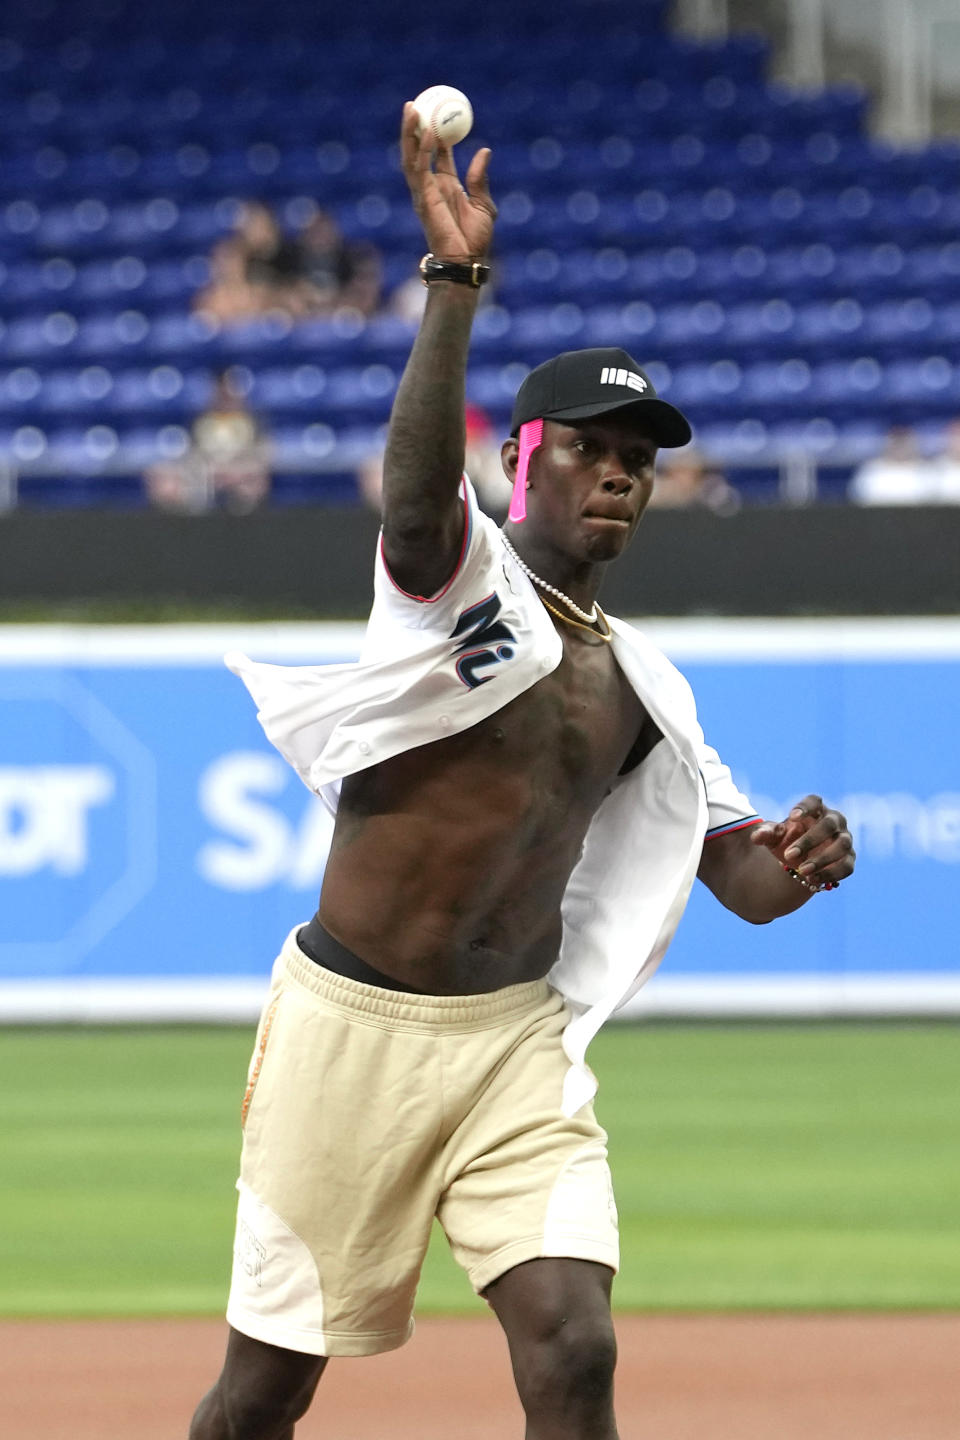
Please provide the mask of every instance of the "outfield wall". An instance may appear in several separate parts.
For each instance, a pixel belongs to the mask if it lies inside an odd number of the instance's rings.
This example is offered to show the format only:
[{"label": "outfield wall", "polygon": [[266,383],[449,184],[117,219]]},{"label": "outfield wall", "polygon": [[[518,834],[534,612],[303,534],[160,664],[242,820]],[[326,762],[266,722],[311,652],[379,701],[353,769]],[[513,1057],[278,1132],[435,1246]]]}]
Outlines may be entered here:
[{"label": "outfield wall", "polygon": [[[360,631],[356,625],[247,625],[154,627],[0,626],[0,1021],[247,1020],[255,1015],[279,941],[315,906],[331,829],[328,816],[264,740],[245,689],[222,665],[222,652],[238,647],[261,659],[300,664],[354,658]],[[960,791],[955,732],[960,706],[960,620],[834,620],[824,621],[657,621],[643,626],[689,676],[705,730],[762,813],[781,817],[806,790],[819,790],[848,813],[860,856],[856,879],[773,926],[751,927],[726,913],[699,885],[661,972],[638,999],[632,1014],[960,1014]]]},{"label": "outfield wall", "polygon": [[[0,516],[0,608],[71,603],[201,606],[287,607],[291,613],[355,620],[367,615],[372,597],[372,556],[380,519],[368,508],[269,507],[243,517],[217,511],[196,515],[103,509],[51,510],[23,506]],[[822,615],[956,615],[960,610],[960,505],[869,507],[824,504],[786,509],[771,505],[748,505],[732,516],[719,516],[706,508],[649,510],[637,541],[604,576],[604,605],[614,614],[767,616]]]}]

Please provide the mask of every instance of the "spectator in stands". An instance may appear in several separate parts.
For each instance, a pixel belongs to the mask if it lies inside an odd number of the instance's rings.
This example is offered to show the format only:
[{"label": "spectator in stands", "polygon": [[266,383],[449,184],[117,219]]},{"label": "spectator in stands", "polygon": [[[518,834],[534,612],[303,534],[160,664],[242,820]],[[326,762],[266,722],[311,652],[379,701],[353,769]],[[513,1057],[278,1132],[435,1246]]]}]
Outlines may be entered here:
[{"label": "spectator in stands", "polygon": [[229,324],[248,320],[264,313],[270,308],[271,295],[265,286],[250,281],[247,272],[247,257],[239,237],[231,236],[221,240],[215,245],[210,258],[210,282],[195,296],[193,307],[196,313],[203,315],[220,324]]},{"label": "spectator in stands", "polygon": [[722,515],[730,515],[739,510],[741,502],[739,493],[729,484],[723,474],[698,451],[690,446],[658,457],[657,475],[649,503],[650,508],[706,508]]},{"label": "spectator in stands", "polygon": [[381,256],[372,244],[349,244],[328,212],[317,209],[297,236],[285,237],[271,208],[257,201],[243,205],[234,234],[217,243],[211,255],[211,281],[194,302],[195,310],[225,325],[279,312],[296,320],[330,314],[347,306],[369,316],[379,305],[382,277]]},{"label": "spectator in stands", "polygon": [[931,462],[934,479],[934,503],[945,504],[960,504],[960,418],[948,424],[944,433],[944,448]]},{"label": "spectator in stands", "polygon": [[934,503],[935,499],[936,479],[933,464],[919,452],[915,434],[910,428],[901,426],[889,429],[881,453],[863,463],[855,472],[851,480],[848,493],[851,500],[861,505],[908,505]]},{"label": "spectator in stands", "polygon": [[347,306],[367,315],[372,314],[379,305],[382,280],[381,258],[375,247],[369,244],[351,244],[346,240],[332,216],[327,211],[317,210],[302,228],[298,241],[303,279],[298,291],[305,313],[319,315]]},{"label": "spectator in stands", "polygon": [[216,376],[210,404],[193,422],[190,447],[180,460],[152,466],[144,478],[148,501],[157,508],[188,513],[219,507],[238,514],[249,513],[266,499],[270,488],[269,445],[267,434],[228,370]]},{"label": "spectator in stands", "polygon": [[237,226],[237,235],[245,257],[245,273],[248,284],[263,291],[271,303],[266,307],[289,311],[297,309],[297,297],[306,272],[303,249],[297,240],[284,235],[274,214],[267,205],[257,202],[248,202],[242,207]]}]

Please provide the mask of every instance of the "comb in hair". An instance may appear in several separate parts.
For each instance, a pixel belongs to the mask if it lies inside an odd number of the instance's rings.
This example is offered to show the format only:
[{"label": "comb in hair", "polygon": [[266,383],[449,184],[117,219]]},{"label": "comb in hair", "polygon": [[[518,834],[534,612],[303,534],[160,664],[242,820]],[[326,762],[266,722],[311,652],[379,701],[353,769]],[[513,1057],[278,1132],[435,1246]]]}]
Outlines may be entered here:
[{"label": "comb in hair", "polygon": [[512,521],[523,521],[526,517],[526,483],[530,457],[543,441],[543,418],[522,423],[519,432],[519,452],[516,476],[507,517]]}]

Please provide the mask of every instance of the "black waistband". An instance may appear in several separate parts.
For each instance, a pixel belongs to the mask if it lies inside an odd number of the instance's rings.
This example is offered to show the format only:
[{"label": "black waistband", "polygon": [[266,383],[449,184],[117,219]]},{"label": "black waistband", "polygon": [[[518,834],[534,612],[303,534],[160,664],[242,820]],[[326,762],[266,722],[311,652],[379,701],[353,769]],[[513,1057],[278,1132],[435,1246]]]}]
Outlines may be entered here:
[{"label": "black waistband", "polygon": [[297,932],[297,942],[301,950],[312,960],[324,968],[349,979],[388,990],[417,994],[424,993],[384,974],[355,955],[334,938],[315,916]]}]

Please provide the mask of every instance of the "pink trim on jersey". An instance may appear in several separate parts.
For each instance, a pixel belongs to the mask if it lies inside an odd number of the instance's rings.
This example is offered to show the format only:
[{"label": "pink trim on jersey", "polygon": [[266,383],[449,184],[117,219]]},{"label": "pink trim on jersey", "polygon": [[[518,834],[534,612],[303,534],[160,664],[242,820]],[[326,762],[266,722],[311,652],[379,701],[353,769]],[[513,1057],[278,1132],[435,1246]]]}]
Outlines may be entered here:
[{"label": "pink trim on jersey", "polygon": [[465,477],[463,477],[460,488],[464,504],[465,518],[461,548],[455,568],[445,585],[435,594],[429,597],[406,592],[396,581],[390,572],[383,549],[383,535],[381,530],[379,543],[381,558],[386,575],[393,587],[406,598],[427,604],[434,603],[442,598],[452,585],[462,567],[467,551],[472,531],[472,517],[466,491]]},{"label": "pink trim on jersey", "polygon": [[705,840],[709,840],[737,832],[766,822],[759,816],[752,816],[724,826],[719,826],[705,834]]}]

